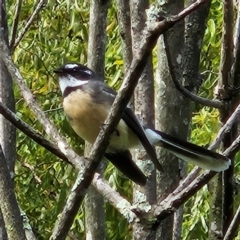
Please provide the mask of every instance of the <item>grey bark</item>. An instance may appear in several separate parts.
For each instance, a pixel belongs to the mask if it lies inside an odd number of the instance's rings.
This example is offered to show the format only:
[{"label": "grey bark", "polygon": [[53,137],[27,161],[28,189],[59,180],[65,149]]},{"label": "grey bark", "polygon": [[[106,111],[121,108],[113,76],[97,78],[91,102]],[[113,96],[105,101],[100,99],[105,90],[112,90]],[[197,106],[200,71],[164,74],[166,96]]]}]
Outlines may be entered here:
[{"label": "grey bark", "polygon": [[[239,80],[236,81],[236,76],[239,72],[234,71],[235,65],[235,61],[238,62],[239,56],[236,55],[238,51],[233,51],[234,16],[233,1],[231,0],[225,0],[223,3],[223,15],[221,55],[219,71],[219,77],[217,89],[218,89],[218,96],[226,106],[220,111],[220,120],[224,125],[232,113],[239,101],[239,96],[235,96],[234,91],[229,91],[228,86],[231,81],[231,89],[238,88],[239,84],[238,85]],[[232,165],[224,173],[217,175],[211,183],[209,189],[210,187],[212,193],[211,196],[210,220],[209,229],[209,238],[213,240],[222,239],[228,228],[233,216],[234,197],[235,193],[234,184],[234,160],[235,152],[228,157],[232,160]],[[230,131],[226,133],[222,141],[223,143],[223,149],[228,148],[237,136],[238,129],[237,123],[234,123]],[[224,101],[229,98],[232,101]]]},{"label": "grey bark", "polygon": [[[135,111],[142,123],[145,125],[153,128],[154,116],[154,96],[153,75],[152,56],[150,56],[145,68],[139,80],[139,82],[135,90],[134,103]],[[156,171],[153,164],[146,154],[145,150],[136,150],[134,156],[139,165],[145,174],[148,178],[147,185],[143,188],[135,185],[133,190],[133,200],[135,204],[139,204],[143,199],[153,205],[156,201]],[[132,40],[132,47],[133,57],[137,56],[142,38],[142,31],[145,27],[146,15],[145,11],[148,7],[148,0],[130,0],[131,18]],[[149,232],[144,226],[136,222],[133,226],[133,239],[146,239]],[[155,234],[151,235],[151,239],[155,239]]]},{"label": "grey bark", "polygon": [[[171,134],[172,135],[182,139],[186,139],[188,135],[188,129],[190,120],[189,107],[188,101],[175,89],[168,71],[168,66],[162,39],[161,37],[158,42],[158,51],[157,55],[158,59],[157,77],[155,85],[156,103],[157,106],[155,116],[157,129]],[[165,149],[158,149],[158,156],[163,162],[164,174],[157,174],[157,184],[158,188],[157,193],[158,199],[162,198],[165,194],[172,192],[177,186],[181,177],[181,173],[179,167],[178,159],[170,154]],[[182,22],[177,24],[166,33],[170,51],[176,69],[175,73],[179,80],[182,73],[180,69],[184,39],[184,24]],[[157,235],[158,239],[163,239],[168,240],[173,239],[174,220],[174,216],[170,216],[162,222]],[[183,1],[173,1],[169,0],[164,8],[169,13],[174,14],[183,8]],[[177,222],[181,224],[181,218],[177,218],[180,220]],[[181,228],[177,227],[177,231],[181,231]],[[175,236],[180,234],[175,232]]]},{"label": "grey bark", "polygon": [[127,70],[131,63],[132,57],[132,46],[131,29],[131,25],[130,6],[129,1],[116,0],[117,8],[117,14],[119,30],[121,38],[122,47],[122,51],[124,64],[125,74]]},{"label": "grey bark", "polygon": [[[106,25],[107,13],[109,2],[108,0],[97,1],[91,0],[90,3],[90,18],[89,31],[88,54],[88,66],[104,78],[104,60],[105,56],[106,34]],[[104,201],[104,197],[99,193],[92,187],[90,187],[86,196],[84,205],[85,209],[85,217],[86,235],[86,239],[91,240],[105,239],[105,216]],[[105,165],[103,161],[98,169],[98,171],[102,176],[105,169]],[[90,149],[90,144],[85,143],[85,156],[89,155]]]},{"label": "grey bark", "polygon": [[[14,167],[16,155],[16,130],[14,126],[9,122],[0,114],[0,145],[2,146],[6,160],[5,164],[9,165],[8,166],[7,170],[10,174],[12,179],[14,175]],[[7,68],[0,57],[0,100],[2,103],[13,111],[15,111],[15,104],[13,92],[13,86],[11,77],[7,70]],[[0,0],[0,37],[4,39],[4,41],[8,43],[8,28],[7,23],[6,4],[4,0]],[[4,223],[2,214],[0,212],[0,239],[7,239],[7,235]]]},{"label": "grey bark", "polygon": [[25,240],[25,233],[23,227],[23,222],[18,205],[14,191],[13,181],[12,180],[10,175],[5,157],[1,145],[0,146],[0,193],[1,191],[0,200],[0,207],[2,211],[4,221],[8,238],[8,239],[12,240],[14,239]]}]

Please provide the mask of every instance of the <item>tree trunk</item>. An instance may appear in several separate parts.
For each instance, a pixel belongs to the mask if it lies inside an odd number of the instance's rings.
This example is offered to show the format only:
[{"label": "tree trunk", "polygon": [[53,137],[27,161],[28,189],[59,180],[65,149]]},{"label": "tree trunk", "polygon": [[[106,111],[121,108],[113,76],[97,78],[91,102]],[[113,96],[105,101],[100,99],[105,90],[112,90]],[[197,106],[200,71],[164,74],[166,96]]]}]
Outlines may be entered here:
[{"label": "tree trunk", "polygon": [[[109,0],[102,1],[98,1],[90,0],[90,19],[89,30],[88,53],[88,67],[92,69],[104,78],[104,62],[105,56],[106,34],[106,25],[107,13]],[[90,187],[86,196],[84,205],[85,209],[85,217],[86,235],[86,239],[90,240],[94,240],[105,239],[105,216],[104,201],[104,197],[99,193],[92,187]],[[99,173],[103,174],[106,167],[103,161],[98,169]],[[85,156],[88,156],[90,149],[90,144],[86,143],[85,146]]]},{"label": "tree trunk", "polygon": [[[154,123],[154,97],[153,74],[152,57],[150,56],[147,64],[139,80],[139,82],[135,90],[134,101],[135,112],[143,124],[149,127],[154,128],[153,121]],[[135,185],[133,190],[133,201],[136,205],[144,200],[152,204],[156,203],[156,172],[155,168],[153,164],[147,155],[145,150],[136,150],[134,156],[136,161],[142,170],[148,178],[147,185],[144,187],[140,187]],[[130,0],[131,18],[132,40],[132,48],[133,56],[136,56],[138,53],[140,45],[142,38],[142,31],[145,27],[146,15],[145,11],[149,6],[148,0]],[[133,226],[133,239],[146,239],[149,230],[145,228],[142,224],[135,223]],[[155,239],[154,234],[150,239]]]}]

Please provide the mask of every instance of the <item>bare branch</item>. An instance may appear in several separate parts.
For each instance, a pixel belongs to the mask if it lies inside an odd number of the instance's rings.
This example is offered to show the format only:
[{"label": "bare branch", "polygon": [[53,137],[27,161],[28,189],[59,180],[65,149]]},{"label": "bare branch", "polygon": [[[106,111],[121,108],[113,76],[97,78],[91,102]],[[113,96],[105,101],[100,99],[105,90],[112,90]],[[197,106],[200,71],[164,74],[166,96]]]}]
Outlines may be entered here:
[{"label": "bare branch", "polygon": [[10,40],[15,41],[10,43],[12,44],[10,49],[11,53],[13,53],[15,49],[18,45],[28,30],[32,24],[34,20],[38,14],[45,5],[47,1],[48,0],[40,0],[37,5],[35,9],[30,17],[22,30],[19,35],[17,39],[13,39],[13,38]]},{"label": "bare branch", "polygon": [[63,160],[69,163],[70,163],[65,155],[53,144],[46,139],[40,134],[36,132],[36,131],[23,121],[17,117],[18,116],[11,111],[11,110],[6,107],[0,102],[0,114],[1,114],[16,127],[20,130],[37,143],[42,146],[49,151]]},{"label": "bare branch", "polygon": [[227,95],[230,94],[226,91],[228,86],[229,86],[229,81],[230,73],[233,61],[233,25],[234,19],[233,4],[232,0],[225,0],[223,1],[224,7],[224,13],[222,38],[221,53],[221,60],[219,72],[218,90],[217,95],[220,99],[223,99],[230,96]]},{"label": "bare branch", "polygon": [[[239,86],[240,84],[239,82],[240,78],[240,67],[239,69],[240,61],[240,5],[238,2],[238,11],[236,19],[237,19],[234,37],[234,47],[233,58],[233,62],[231,71],[232,81],[231,85],[234,86]],[[239,89],[236,90],[239,92]],[[234,90],[233,88],[232,90]]]},{"label": "bare branch", "polygon": [[169,69],[170,75],[171,73],[172,80],[176,88],[186,97],[197,103],[202,104],[202,105],[217,108],[221,108],[224,106],[222,102],[217,100],[212,100],[200,97],[187,90],[185,87],[183,87],[177,79],[175,73],[175,68],[173,64],[167,39],[165,33],[164,35],[164,43],[167,57]]},{"label": "bare branch", "polygon": [[122,50],[123,60],[124,64],[124,68],[125,72],[126,72],[131,63],[132,57],[132,48],[131,29],[131,25],[130,10],[129,1],[116,0],[117,9],[117,13],[119,30],[121,38]]},{"label": "bare branch", "polygon": [[230,131],[234,123],[238,120],[240,113],[240,103],[238,106],[230,117],[224,125],[219,131],[216,138],[215,139],[211,144],[209,147],[209,149],[214,150],[219,146],[224,136],[224,134]]},{"label": "bare branch", "polygon": [[206,171],[203,173],[192,181],[193,182],[188,182],[189,184],[183,189],[177,194],[175,194],[175,190],[173,193],[169,194],[167,198],[163,200],[159,205],[158,203],[158,207],[154,209],[154,216],[158,217],[157,218],[157,220],[152,226],[152,231],[155,231],[158,227],[161,221],[174,212],[186,201],[192,196],[200,189],[212,179],[217,173],[215,172],[210,171]]},{"label": "bare branch", "polygon": [[230,147],[229,147],[224,151],[224,155],[232,155],[232,154],[237,152],[239,151],[240,141],[240,134],[232,143]]},{"label": "bare branch", "polygon": [[[192,196],[201,188],[211,180],[217,173],[212,171],[205,171],[201,174],[198,176],[201,170],[199,167],[196,167],[183,181],[179,186],[178,188],[173,191],[169,196],[160,203],[157,206],[154,210],[153,214],[157,218],[156,222],[152,225],[152,230],[156,230],[159,225],[161,221],[171,214],[176,211],[176,209],[180,206]],[[223,155],[228,156],[228,155],[232,155],[232,152],[236,151],[240,143],[240,135],[232,144],[229,148],[224,151]]]},{"label": "bare branch", "polygon": [[1,191],[0,198],[0,206],[6,228],[7,234],[9,239],[14,239],[25,240],[25,233],[23,227],[23,221],[21,217],[19,208],[14,191],[13,181],[12,180],[10,174],[4,154],[1,145],[0,146],[0,193]]},{"label": "bare branch", "polygon": [[223,239],[224,240],[231,240],[235,238],[237,233],[238,227],[239,229],[240,215],[240,206],[239,206],[235,215],[225,235]]},{"label": "bare branch", "polygon": [[16,5],[14,17],[13,23],[11,36],[9,48],[12,49],[15,41],[16,39],[17,30],[18,26],[20,13],[22,5],[22,0],[18,0]]}]

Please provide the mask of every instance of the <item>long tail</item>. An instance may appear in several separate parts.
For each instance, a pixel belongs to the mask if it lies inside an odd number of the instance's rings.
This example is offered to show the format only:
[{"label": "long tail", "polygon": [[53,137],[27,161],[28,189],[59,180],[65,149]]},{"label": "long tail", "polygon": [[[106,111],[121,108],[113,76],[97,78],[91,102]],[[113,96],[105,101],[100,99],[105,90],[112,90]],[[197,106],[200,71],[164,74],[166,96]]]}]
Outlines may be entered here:
[{"label": "long tail", "polygon": [[230,159],[220,154],[194,144],[184,141],[180,140],[165,133],[156,130],[146,129],[146,135],[148,136],[149,140],[153,145],[158,146],[164,147],[176,156],[185,161],[195,164],[202,168],[212,170],[218,172],[228,169],[231,163]]}]

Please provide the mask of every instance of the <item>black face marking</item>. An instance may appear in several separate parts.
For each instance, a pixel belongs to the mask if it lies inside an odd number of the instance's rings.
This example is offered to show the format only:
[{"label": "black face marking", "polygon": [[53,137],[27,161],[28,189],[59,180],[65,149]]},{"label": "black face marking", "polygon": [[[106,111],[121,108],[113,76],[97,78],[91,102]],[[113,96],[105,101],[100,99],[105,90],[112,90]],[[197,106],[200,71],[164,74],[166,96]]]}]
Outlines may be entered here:
[{"label": "black face marking", "polygon": [[103,79],[102,79],[90,69],[87,67],[83,65],[79,64],[65,64],[58,69],[54,71],[58,76],[65,76],[70,75],[78,80],[85,81],[83,80],[88,80],[103,81]]}]

